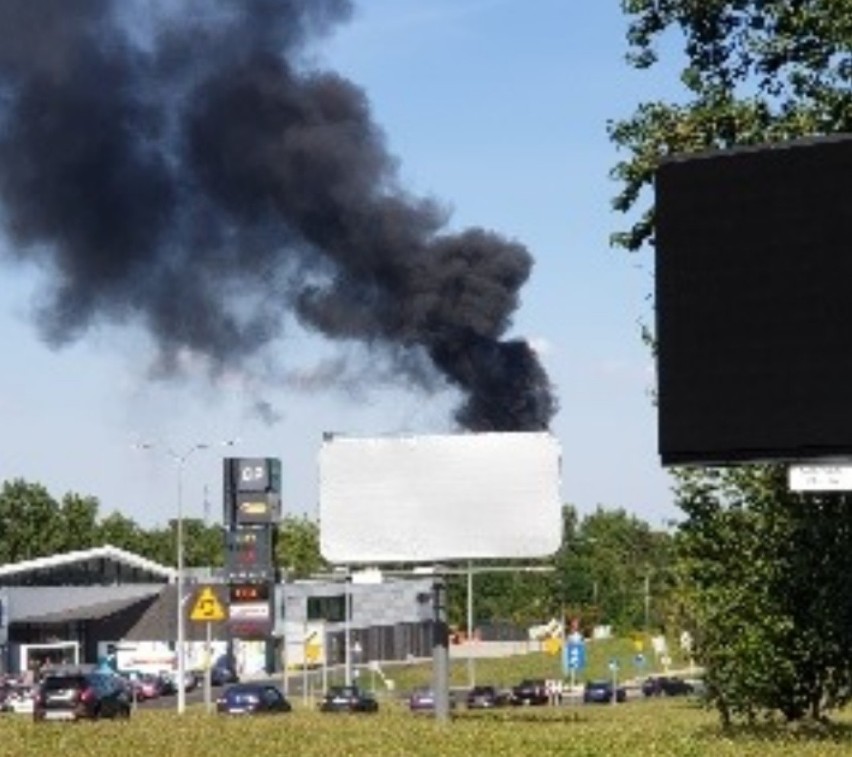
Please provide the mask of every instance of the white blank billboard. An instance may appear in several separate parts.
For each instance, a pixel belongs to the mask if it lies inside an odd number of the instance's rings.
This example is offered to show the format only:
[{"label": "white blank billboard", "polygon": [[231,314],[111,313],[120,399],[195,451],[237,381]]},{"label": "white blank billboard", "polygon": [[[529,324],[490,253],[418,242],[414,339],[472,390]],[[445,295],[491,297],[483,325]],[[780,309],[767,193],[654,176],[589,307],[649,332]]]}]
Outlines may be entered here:
[{"label": "white blank billboard", "polygon": [[557,551],[561,542],[560,451],[557,439],[548,433],[519,432],[424,436],[359,438],[329,435],[320,450],[320,549],[324,558],[334,564],[409,562],[429,563],[465,559],[545,557]]}]

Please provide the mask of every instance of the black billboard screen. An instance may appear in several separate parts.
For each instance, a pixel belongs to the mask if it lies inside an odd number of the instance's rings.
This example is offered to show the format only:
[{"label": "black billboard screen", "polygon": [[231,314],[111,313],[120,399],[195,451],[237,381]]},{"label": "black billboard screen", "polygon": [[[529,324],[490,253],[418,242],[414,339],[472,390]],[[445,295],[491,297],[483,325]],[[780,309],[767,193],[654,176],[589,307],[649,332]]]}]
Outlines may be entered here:
[{"label": "black billboard screen", "polygon": [[656,175],[656,301],[658,352],[659,450],[663,464],[814,459],[852,454],[852,295],[852,135],[665,160]]}]

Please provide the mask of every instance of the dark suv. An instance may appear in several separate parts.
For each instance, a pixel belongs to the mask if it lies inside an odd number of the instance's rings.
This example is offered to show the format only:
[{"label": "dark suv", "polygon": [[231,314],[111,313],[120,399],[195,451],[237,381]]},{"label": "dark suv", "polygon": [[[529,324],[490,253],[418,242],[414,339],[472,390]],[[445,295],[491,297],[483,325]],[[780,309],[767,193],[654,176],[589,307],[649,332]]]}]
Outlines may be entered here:
[{"label": "dark suv", "polygon": [[525,679],[511,689],[511,703],[514,705],[543,705],[548,704],[550,699],[548,693],[545,679]]},{"label": "dark suv", "polygon": [[511,702],[511,693],[507,693],[502,691],[498,691],[496,687],[489,685],[482,685],[474,687],[468,691],[466,698],[466,705],[468,709],[488,709],[505,706]]},{"label": "dark suv", "polygon": [[131,712],[131,699],[126,688],[116,676],[93,673],[65,673],[61,674],[49,674],[40,682],[34,702],[33,716],[35,721],[52,720],[75,720],[83,718],[95,719],[100,717],[127,718]]},{"label": "dark suv", "polygon": [[213,665],[210,670],[211,682],[213,686],[218,686],[239,683],[240,679],[235,666],[233,659],[227,655],[222,655]]},{"label": "dark suv", "polygon": [[657,696],[678,696],[693,694],[693,685],[687,681],[679,677],[659,676],[649,678],[641,684],[643,693],[646,697]]},{"label": "dark suv", "polygon": [[378,703],[370,694],[352,685],[336,686],[330,688],[319,705],[320,712],[353,712],[374,713],[378,711]]}]

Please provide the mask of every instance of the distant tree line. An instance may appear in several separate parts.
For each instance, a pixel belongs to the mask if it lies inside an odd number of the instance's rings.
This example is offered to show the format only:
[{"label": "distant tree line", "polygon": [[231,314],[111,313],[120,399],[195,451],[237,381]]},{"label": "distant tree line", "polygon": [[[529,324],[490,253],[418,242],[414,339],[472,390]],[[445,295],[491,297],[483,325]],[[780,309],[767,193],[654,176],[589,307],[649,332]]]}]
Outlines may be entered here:
[{"label": "distant tree line", "polygon": [[[586,627],[603,622],[622,632],[662,629],[669,622],[673,564],[672,538],[666,531],[654,531],[647,523],[621,510],[598,509],[580,520],[573,506],[563,507],[562,546],[553,557],[533,563],[546,572],[505,571],[506,561],[490,563],[500,572],[477,572],[474,578],[475,600],[473,605],[475,625],[498,621],[520,626],[540,624],[554,618],[576,618]],[[101,514],[98,498],[71,493],[56,501],[42,485],[18,480],[5,482],[0,490],[0,563],[14,562],[108,543],[168,566],[176,563],[176,522],[171,520],[164,526],[145,528],[122,513]],[[307,517],[286,516],[280,523],[276,551],[277,564],[289,578],[305,578],[330,569],[320,554],[319,524]],[[222,566],[225,559],[223,526],[194,518],[183,518],[185,566],[190,567]],[[452,577],[449,588],[450,620],[455,625],[465,627],[467,619],[466,577]],[[479,561],[475,564],[480,570],[490,564]]]}]

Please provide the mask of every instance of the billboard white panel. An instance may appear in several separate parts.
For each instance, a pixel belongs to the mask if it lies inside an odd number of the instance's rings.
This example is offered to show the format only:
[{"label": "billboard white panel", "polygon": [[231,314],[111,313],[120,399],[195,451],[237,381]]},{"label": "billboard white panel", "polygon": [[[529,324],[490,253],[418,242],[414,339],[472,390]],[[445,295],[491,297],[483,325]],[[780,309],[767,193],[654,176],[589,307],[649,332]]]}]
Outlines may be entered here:
[{"label": "billboard white panel", "polygon": [[390,562],[437,562],[457,559],[522,558],[543,557],[557,551],[561,541],[560,452],[558,441],[547,432],[519,432],[424,436],[361,438],[329,435],[320,450],[320,546],[323,557],[335,564],[374,564]]}]

